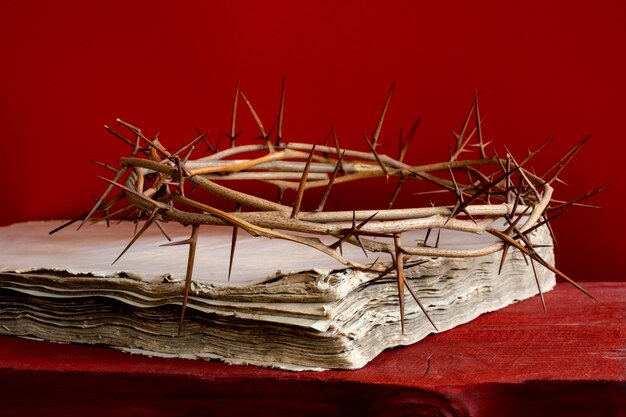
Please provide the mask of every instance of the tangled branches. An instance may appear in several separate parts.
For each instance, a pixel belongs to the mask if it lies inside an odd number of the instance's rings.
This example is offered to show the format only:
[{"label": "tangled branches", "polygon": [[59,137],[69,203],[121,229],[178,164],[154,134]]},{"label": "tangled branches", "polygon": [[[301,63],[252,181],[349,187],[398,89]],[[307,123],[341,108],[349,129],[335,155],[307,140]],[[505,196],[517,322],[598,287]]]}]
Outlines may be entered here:
[{"label": "tangled branches", "polygon": [[[414,165],[404,162],[419,121],[414,124],[405,140],[401,139],[397,159],[377,152],[382,126],[393,91],[392,85],[374,132],[362,136],[367,152],[341,148],[333,131],[334,144],[291,143],[284,141],[282,127],[284,103],[284,83],[276,133],[267,132],[257,113],[238,85],[234,101],[229,148],[221,150],[210,145],[204,132],[176,151],[171,152],[156,138],[148,139],[139,128],[118,119],[118,123],[133,139],[107,126],[109,132],[132,148],[131,156],[120,159],[120,169],[100,164],[115,173],[106,190],[90,211],[58,228],[54,232],[72,223],[106,220],[133,212],[134,221],[146,220],[116,260],[120,258],[149,227],[156,225],[169,239],[161,223],[171,221],[192,226],[189,239],[165,245],[189,245],[189,250],[180,324],[182,328],[193,272],[199,228],[205,224],[233,227],[229,271],[232,267],[239,228],[254,236],[286,240],[311,247],[354,269],[374,273],[374,280],[393,274],[397,281],[402,322],[404,317],[404,293],[405,287],[430,321],[435,326],[405,278],[404,270],[423,261],[423,257],[474,257],[502,251],[502,264],[511,246],[529,258],[534,271],[537,262],[591,297],[581,286],[538,255],[530,238],[530,232],[547,224],[568,206],[581,205],[580,201],[600,191],[600,189],[568,203],[553,199],[552,183],[589,138],[584,139],[540,176],[532,172],[525,166],[547,143],[518,161],[509,153],[504,158],[489,154],[483,135],[477,94],[458,134],[454,132],[455,142],[449,160],[425,165]],[[378,177],[398,177],[398,183],[385,210],[329,211],[324,209],[334,185],[364,181]],[[395,201],[405,184],[414,181],[434,184],[440,192],[453,193],[455,205],[393,209]],[[478,248],[454,249],[439,247],[439,239],[430,238],[431,232],[443,229],[479,234],[490,233],[499,241]],[[243,99],[259,130],[261,143],[237,144],[236,122],[239,98]],[[279,188],[278,202],[221,184],[240,180],[251,180],[273,184]],[[343,244],[356,245],[375,259],[371,264],[363,264],[343,255]],[[315,211],[301,211],[304,194],[312,188],[323,188],[323,194]],[[225,211],[196,197],[198,192],[214,196],[221,201],[234,203],[234,211]],[[426,238],[411,246],[402,241],[403,232],[425,230]],[[206,143],[209,155],[196,159],[190,158],[199,143]],[[282,201],[284,190],[294,190],[295,198],[288,204]],[[479,152],[476,159],[461,158],[473,148]],[[496,228],[495,221],[504,218],[507,223],[506,229]],[[333,243],[326,243],[320,237],[333,238]],[[120,194],[109,198],[115,188]],[[466,183],[458,180],[461,176],[467,177]]]}]

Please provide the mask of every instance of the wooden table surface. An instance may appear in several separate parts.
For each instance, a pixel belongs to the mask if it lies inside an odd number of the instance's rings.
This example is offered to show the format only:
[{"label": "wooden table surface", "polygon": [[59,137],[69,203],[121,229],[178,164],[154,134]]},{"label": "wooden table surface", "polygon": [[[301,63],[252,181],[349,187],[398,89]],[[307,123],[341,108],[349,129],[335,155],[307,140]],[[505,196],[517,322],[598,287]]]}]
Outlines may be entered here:
[{"label": "wooden table surface", "polygon": [[127,416],[225,416],[236,415],[343,416],[554,416],[626,416],[626,282],[589,283],[584,286],[599,300],[593,301],[567,284],[559,284],[555,290],[546,294],[548,311],[545,315],[537,297],[516,304],[410,346],[384,352],[364,368],[356,371],[290,372],[247,366],[235,366],[214,362],[151,358],[127,354],[103,347],[66,345],[0,336],[0,415]]}]

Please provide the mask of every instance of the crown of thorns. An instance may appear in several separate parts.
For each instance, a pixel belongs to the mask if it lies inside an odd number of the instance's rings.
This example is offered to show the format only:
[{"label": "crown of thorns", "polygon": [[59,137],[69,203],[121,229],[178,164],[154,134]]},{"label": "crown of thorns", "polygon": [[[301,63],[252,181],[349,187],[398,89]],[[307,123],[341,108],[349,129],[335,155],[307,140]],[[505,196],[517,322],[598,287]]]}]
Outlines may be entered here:
[{"label": "crown of thorns", "polygon": [[[351,268],[372,273],[372,282],[391,275],[397,280],[401,323],[404,319],[404,289],[408,290],[432,325],[437,328],[405,278],[405,269],[423,262],[423,257],[474,257],[502,251],[500,270],[508,250],[513,247],[530,259],[534,271],[536,262],[593,298],[586,290],[538,254],[529,236],[532,231],[549,223],[569,206],[595,207],[580,203],[603,189],[597,189],[571,201],[560,201],[553,198],[552,184],[590,137],[585,137],[539,176],[524,167],[549,143],[550,139],[518,161],[508,151],[505,157],[489,154],[483,135],[477,92],[458,134],[454,132],[454,142],[447,161],[415,166],[404,161],[420,121],[414,123],[405,138],[400,135],[397,158],[376,152],[381,131],[394,87],[392,83],[374,132],[362,134],[366,152],[342,148],[333,129],[321,144],[285,142],[282,131],[283,123],[285,87],[283,83],[275,133],[266,130],[259,116],[238,84],[234,99],[230,132],[224,134],[231,142],[225,150],[208,143],[206,131],[175,151],[170,151],[155,137],[149,140],[139,128],[118,119],[117,123],[132,135],[132,139],[105,125],[109,132],[132,148],[130,156],[119,159],[120,169],[96,162],[115,173],[107,188],[89,212],[55,229],[53,233],[75,222],[106,221],[121,216],[144,222],[115,261],[119,259],[148,228],[156,224],[170,242],[165,245],[189,245],[179,331],[182,327],[191,284],[199,228],[203,225],[231,226],[233,230],[229,264],[229,280],[235,253],[238,230],[242,229],[253,236],[287,240],[314,248]],[[323,208],[335,184],[366,180],[377,177],[399,177],[385,210],[328,211]],[[439,192],[453,193],[455,205],[393,209],[394,204],[404,185],[410,181],[424,181],[435,185]],[[455,249],[439,247],[439,233],[443,229],[479,234],[490,233],[499,240],[479,248]],[[260,131],[256,141],[241,146],[236,126],[239,99],[243,100]],[[254,180],[276,185],[279,191],[277,202],[222,185],[225,181]],[[184,241],[172,242],[162,225],[167,220],[191,226],[191,236]],[[306,190],[323,187],[323,193],[316,210],[309,212],[300,209]],[[343,256],[343,244],[356,245],[375,260],[367,265]],[[193,197],[200,191],[236,204],[234,211],[225,211]],[[402,240],[403,232],[425,230],[425,239],[407,246]],[[195,160],[190,157],[202,142],[206,145],[208,155]],[[288,204],[283,201],[283,190],[295,190],[295,198]],[[495,227],[494,221],[503,218],[508,222],[504,229]],[[544,306],[543,294],[535,271],[536,284]],[[334,238],[332,243],[323,243],[321,235]],[[113,189],[121,190],[118,195],[111,197]],[[461,158],[467,154],[476,155],[473,159]],[[429,238],[434,229],[438,237]]]}]

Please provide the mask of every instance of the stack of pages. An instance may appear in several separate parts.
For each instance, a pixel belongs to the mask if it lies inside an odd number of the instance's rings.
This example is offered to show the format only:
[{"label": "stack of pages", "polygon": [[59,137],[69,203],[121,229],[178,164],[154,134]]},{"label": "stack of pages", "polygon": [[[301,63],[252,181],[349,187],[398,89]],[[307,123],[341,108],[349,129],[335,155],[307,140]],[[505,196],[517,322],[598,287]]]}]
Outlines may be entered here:
[{"label": "stack of pages", "polygon": [[[396,280],[393,276],[370,283],[377,275],[348,269],[333,259],[313,249],[285,241],[250,237],[240,230],[230,281],[228,275],[232,228],[226,227],[201,227],[191,291],[182,332],[178,334],[187,257],[187,246],[159,246],[168,242],[156,227],[147,231],[116,264],[110,265],[135,233],[134,225],[126,223],[112,225],[94,224],[77,231],[68,228],[51,236],[47,233],[63,222],[29,222],[0,228],[0,334],[36,338],[52,341],[104,345],[130,352],[154,356],[199,359],[216,359],[235,364],[249,364],[293,370],[359,369],[385,349],[415,343],[431,333],[444,331],[538,293],[538,286],[531,266],[518,250],[509,249],[502,271],[498,274],[502,252],[475,258],[423,258],[425,262],[406,270],[409,283],[436,326],[436,330],[406,290],[404,328],[402,332]],[[496,237],[453,232],[442,230],[439,246],[470,248],[496,242]],[[550,264],[554,262],[549,232],[543,226],[532,233],[531,238],[541,256]],[[555,284],[554,274],[536,264],[540,290],[549,291]],[[191,228],[167,224],[167,231],[175,241],[187,239]],[[343,245],[344,253],[356,260],[368,262],[360,248]],[[404,233],[403,242],[417,241],[424,238],[423,234]]]}]

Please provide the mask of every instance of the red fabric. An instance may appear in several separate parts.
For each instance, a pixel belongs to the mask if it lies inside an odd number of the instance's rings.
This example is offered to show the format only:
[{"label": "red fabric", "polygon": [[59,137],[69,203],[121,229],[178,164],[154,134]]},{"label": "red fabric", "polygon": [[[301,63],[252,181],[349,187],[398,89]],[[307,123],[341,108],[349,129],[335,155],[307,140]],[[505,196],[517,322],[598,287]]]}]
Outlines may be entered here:
[{"label": "red fabric", "polygon": [[[95,176],[109,173],[87,162],[90,158],[113,164],[129,151],[105,133],[102,124],[114,124],[117,117],[139,126],[173,148],[195,136],[193,128],[210,129],[213,143],[220,132],[228,130],[233,94],[237,78],[269,129],[275,120],[282,76],[287,76],[285,139],[320,140],[334,123],[343,145],[367,150],[361,131],[372,131],[392,80],[398,83],[382,134],[383,151],[395,156],[399,128],[408,129],[416,116],[424,118],[408,160],[417,163],[445,160],[451,140],[450,130],[459,128],[476,89],[480,90],[486,138],[493,140],[500,155],[505,145],[519,156],[554,134],[559,138],[533,165],[540,173],[587,133],[595,136],[561,178],[572,186],[560,188],[558,195],[569,200],[608,182],[611,187],[591,202],[606,207],[603,211],[576,210],[554,223],[561,244],[557,256],[561,269],[581,280],[625,279],[619,267],[625,229],[621,208],[624,185],[618,164],[624,150],[626,86],[626,27],[622,22],[626,9],[624,1],[595,3],[570,1],[509,3],[497,1],[464,2],[336,1],[194,2],[137,1],[77,2],[1,2],[0,7],[0,108],[3,160],[1,225],[24,220],[72,217],[86,210],[105,185]],[[343,203],[332,203],[349,209],[367,187],[345,187]],[[250,116],[241,109],[240,126],[249,135],[256,134]]]},{"label": "red fabric", "polygon": [[106,348],[56,344],[5,337],[0,337],[0,386],[3,400],[0,415],[33,415],[43,410],[61,415],[83,415],[88,412],[98,415],[250,415],[326,415],[330,416],[373,415],[418,415],[416,411],[431,412],[423,415],[522,416],[556,415],[579,416],[615,416],[626,407],[623,388],[626,381],[624,327],[626,320],[626,286],[621,283],[588,283],[587,288],[599,301],[595,302],[564,283],[545,295],[549,313],[545,314],[537,297],[480,317],[469,323],[407,347],[386,351],[361,370],[295,373],[248,366],[232,366],[217,362],[156,359],[122,353]]}]

